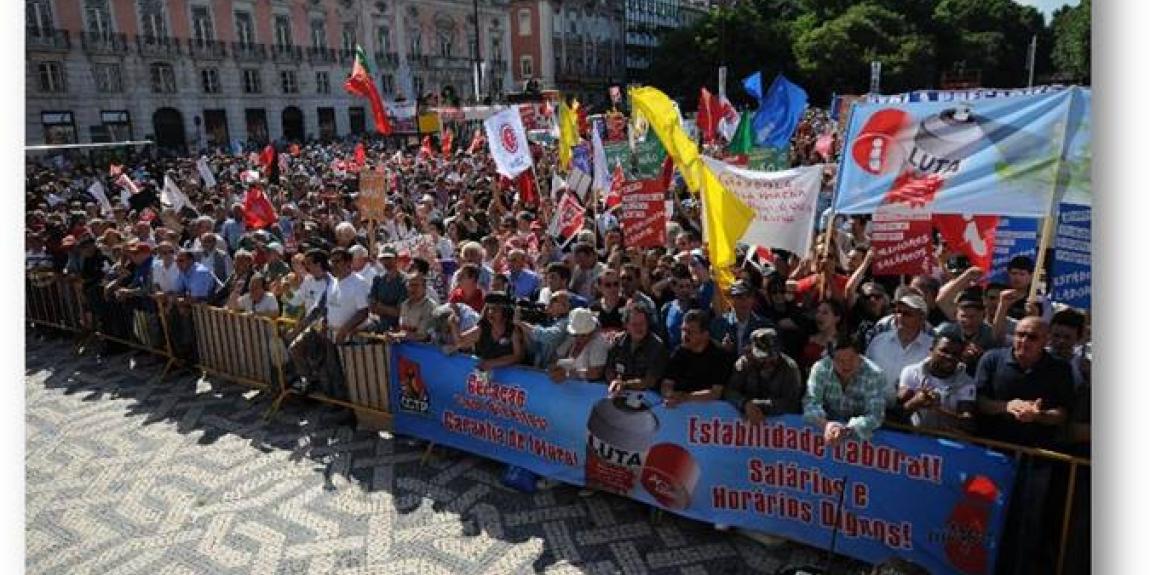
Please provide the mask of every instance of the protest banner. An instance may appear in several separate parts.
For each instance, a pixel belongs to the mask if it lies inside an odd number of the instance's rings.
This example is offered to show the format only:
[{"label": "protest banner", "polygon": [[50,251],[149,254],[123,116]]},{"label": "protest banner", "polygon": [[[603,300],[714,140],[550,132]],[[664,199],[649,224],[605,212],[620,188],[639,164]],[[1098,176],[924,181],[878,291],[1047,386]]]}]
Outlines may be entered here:
[{"label": "protest banner", "polygon": [[995,241],[992,262],[987,277],[989,283],[1008,283],[1007,266],[1012,258],[1020,255],[1029,257],[1034,260],[1037,254],[1037,240],[1039,221],[1034,218],[1003,217],[999,219],[998,226],[995,231]]},{"label": "protest banner", "polygon": [[574,193],[569,190],[559,202],[547,232],[554,237],[561,238],[565,244],[571,240],[578,231],[582,229],[585,219],[585,210]]},{"label": "protest banner", "polygon": [[1076,167],[1067,179],[1061,172],[1070,164],[1088,163],[1089,117],[1089,92],[1077,87],[1061,91],[1034,95],[955,102],[886,103],[857,103],[846,134],[834,208],[840,214],[873,213],[880,204],[899,203],[926,207],[933,213],[971,214],[1022,217],[1045,217],[1053,202],[1085,178]]},{"label": "protest banner", "polygon": [[1050,299],[1081,309],[1089,309],[1091,302],[1092,272],[1091,257],[1091,231],[1092,207],[1062,203],[1060,207],[1057,230],[1054,240],[1054,261],[1052,275],[1052,288]]},{"label": "protest banner", "polygon": [[495,162],[498,172],[504,176],[513,179],[524,171],[532,168],[532,159],[524,128],[517,110],[512,108],[507,108],[484,121],[484,127],[491,154]]},{"label": "protest banner", "polygon": [[932,220],[930,212],[922,208],[913,208],[901,205],[885,205],[879,207],[874,214],[872,226],[872,249],[876,252],[871,268],[874,276],[928,273],[933,250],[932,239]]},{"label": "protest banner", "polygon": [[665,149],[658,138],[648,138],[647,140],[637,143],[635,147],[635,166],[633,179],[649,179],[658,177],[662,169],[663,163],[667,156]]},{"label": "protest banner", "polygon": [[665,189],[660,180],[640,180],[623,183],[621,191],[622,200],[620,217],[623,230],[625,247],[638,247],[643,248],[660,246],[665,242],[667,214],[665,210]]},{"label": "protest banner", "polygon": [[418,132],[417,115],[417,102],[413,100],[406,100],[401,102],[389,102],[385,107],[388,113],[392,129],[392,134],[413,134]]},{"label": "protest banner", "polygon": [[606,136],[605,140],[608,142],[624,142],[626,139],[626,118],[620,113],[607,112],[606,117]]},{"label": "protest banner", "polygon": [[359,210],[361,219],[377,221],[384,219],[384,214],[386,195],[386,177],[384,173],[372,170],[364,170],[359,173],[359,189],[356,202]]},{"label": "protest banner", "polygon": [[992,263],[998,217],[994,216],[979,216],[952,214],[932,214],[933,227],[938,230],[943,241],[948,249],[966,256],[972,266],[980,267],[984,271],[989,269]]},{"label": "protest banner", "polygon": [[802,254],[809,250],[813,222],[816,214],[815,207],[821,185],[823,165],[807,166],[779,172],[765,172],[738,168],[716,159],[704,156],[704,160],[721,184],[755,212],[755,218],[740,239],[745,243],[772,247]]},{"label": "protest banner", "polygon": [[726,401],[691,402],[667,409],[655,392],[632,392],[610,399],[605,385],[577,380],[554,384],[544,372],[522,368],[502,368],[487,372],[476,371],[476,358],[444,355],[433,346],[407,343],[393,347],[390,378],[395,431],[513,465],[556,480],[621,495],[690,518],[773,534],[825,549],[866,561],[876,563],[899,555],[934,573],[992,573],[1015,471],[1014,459],[973,445],[879,429],[869,440],[849,439],[836,446],[827,445],[821,430],[804,423],[799,415],[775,416],[755,425],[748,422]]}]

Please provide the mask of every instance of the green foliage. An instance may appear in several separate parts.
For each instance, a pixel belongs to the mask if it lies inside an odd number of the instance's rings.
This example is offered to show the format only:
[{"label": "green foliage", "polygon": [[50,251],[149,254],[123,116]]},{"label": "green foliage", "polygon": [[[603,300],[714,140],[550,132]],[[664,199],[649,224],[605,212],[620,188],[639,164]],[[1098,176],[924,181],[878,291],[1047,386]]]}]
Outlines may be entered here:
[{"label": "green foliage", "polygon": [[1091,20],[1090,14],[1091,0],[1081,0],[1080,4],[1072,8],[1064,7],[1055,12],[1052,19],[1053,39],[1054,43],[1051,58],[1055,72],[1071,81],[1090,83],[1090,68],[1091,48],[1090,44]]}]

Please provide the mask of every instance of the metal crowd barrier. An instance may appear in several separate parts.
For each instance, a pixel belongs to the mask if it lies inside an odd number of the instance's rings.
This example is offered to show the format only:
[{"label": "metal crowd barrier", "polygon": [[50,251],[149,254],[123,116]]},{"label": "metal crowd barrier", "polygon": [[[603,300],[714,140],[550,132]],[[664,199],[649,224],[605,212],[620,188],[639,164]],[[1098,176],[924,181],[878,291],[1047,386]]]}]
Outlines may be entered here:
[{"label": "metal crowd barrier", "polygon": [[274,320],[253,314],[236,312],[203,304],[193,304],[192,316],[195,333],[195,342],[199,361],[197,366],[205,372],[257,388],[277,390],[282,389],[284,381],[283,366],[288,361]]},{"label": "metal crowd barrier", "polygon": [[26,321],[34,326],[45,326],[82,334],[86,329],[84,319],[84,312],[79,285],[54,272],[36,272],[25,277],[25,311]]}]

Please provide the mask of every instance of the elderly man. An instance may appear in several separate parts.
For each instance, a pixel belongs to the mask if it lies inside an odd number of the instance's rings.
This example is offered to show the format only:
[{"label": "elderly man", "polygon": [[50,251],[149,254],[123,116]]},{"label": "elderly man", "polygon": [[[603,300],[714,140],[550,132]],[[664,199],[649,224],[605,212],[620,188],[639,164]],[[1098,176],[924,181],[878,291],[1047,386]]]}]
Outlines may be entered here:
[{"label": "elderly man", "polygon": [[586,307],[572,310],[567,325],[567,336],[555,351],[555,359],[548,372],[553,381],[560,382],[573,377],[584,380],[594,381],[603,380],[610,345],[603,336],[596,315]]},{"label": "elderly man", "polygon": [[711,337],[727,350],[733,352],[737,356],[741,356],[746,349],[749,342],[751,333],[761,328],[772,327],[771,322],[753,311],[755,302],[752,287],[744,280],[738,280],[731,285],[728,291],[731,298],[732,310],[716,318],[711,322],[710,331]]},{"label": "elderly man", "polygon": [[226,306],[228,310],[251,313],[272,319],[279,317],[280,313],[279,304],[275,296],[266,289],[266,277],[259,273],[254,273],[249,280],[247,293],[242,293],[238,290],[233,290],[230,295]]},{"label": "elderly man", "polygon": [[289,264],[284,261],[284,246],[278,242],[270,242],[267,246],[267,260],[260,271],[266,277],[268,284],[274,284],[291,273],[291,268]]},{"label": "elderly man", "polygon": [[572,276],[569,289],[574,293],[582,297],[587,301],[593,301],[596,297],[596,284],[598,277],[606,268],[604,264],[598,261],[594,247],[588,243],[578,243],[573,250],[575,263],[575,268],[572,272]]},{"label": "elderly man", "polygon": [[380,252],[378,260],[384,271],[373,279],[369,296],[370,311],[378,318],[375,328],[376,332],[388,332],[397,328],[400,314],[399,306],[407,297],[406,279],[399,269],[396,250],[391,247],[383,247]]},{"label": "elderly man", "polygon": [[707,401],[721,398],[724,387],[729,380],[733,367],[735,356],[712,340],[707,329],[707,314],[702,310],[690,310],[684,315],[681,325],[681,345],[672,352],[661,386],[665,406],[671,409],[686,401]]},{"label": "elderly man", "polygon": [[666,347],[654,330],[657,320],[653,307],[631,301],[626,307],[624,320],[625,332],[615,340],[609,351],[605,371],[606,378],[609,383],[609,393],[615,395],[626,390],[654,389],[662,380],[669,357]]},{"label": "elderly man", "polygon": [[888,407],[893,407],[896,403],[899,377],[905,367],[922,361],[929,355],[933,338],[922,330],[929,312],[927,304],[923,298],[916,294],[908,294],[900,298],[895,305],[895,329],[875,335],[867,348],[866,356],[882,370],[886,379],[885,392]]},{"label": "elderly man", "polygon": [[553,294],[546,308],[547,316],[552,323],[548,325],[536,325],[516,319],[515,325],[521,329],[527,339],[535,368],[546,369],[553,361],[556,350],[565,338],[571,307],[571,293],[563,289]]},{"label": "elderly man", "polygon": [[449,354],[461,349],[471,349],[478,340],[480,333],[478,326],[481,317],[479,313],[466,303],[459,302],[443,304],[436,307],[433,313],[433,326],[430,332],[430,340],[432,344],[440,346],[445,353]]},{"label": "elderly man", "polygon": [[825,440],[831,445],[837,445],[851,436],[868,441],[875,430],[883,423],[887,404],[886,381],[881,369],[874,363],[862,355],[861,343],[853,335],[843,334],[835,340],[832,354],[821,359],[812,367],[803,400],[804,420],[823,431]]},{"label": "elderly man", "polygon": [[370,287],[373,283],[374,279],[379,271],[371,260],[368,249],[361,245],[357,244],[352,246],[348,250],[352,258],[351,264],[353,272],[359,274]]},{"label": "elderly man", "polygon": [[898,393],[899,404],[910,416],[910,423],[917,427],[963,432],[973,431],[974,413],[976,406],[976,389],[974,381],[962,367],[961,361],[963,346],[961,342],[946,335],[938,335],[935,339],[928,358],[916,364],[905,367],[901,372]]},{"label": "elderly man", "polygon": [[[474,241],[470,241],[462,244],[460,248],[461,262],[461,266],[468,263],[476,265],[479,269],[479,287],[486,293],[491,291],[491,283],[494,273],[490,266],[485,262],[485,251],[483,247],[480,243]],[[451,281],[451,289],[453,289],[458,285],[459,273],[459,269],[453,275]]]},{"label": "elderly man", "polygon": [[512,249],[507,256],[508,272],[511,291],[510,295],[514,299],[532,299],[540,286],[540,279],[537,273],[527,268],[527,255],[522,249]]},{"label": "elderly man", "polygon": [[775,416],[788,413],[801,414],[805,388],[797,362],[780,351],[782,345],[775,328],[758,328],[749,335],[749,343],[744,352],[735,363],[733,372],[724,391],[724,399],[731,403],[749,422],[757,424],[767,416]]},{"label": "elderly man", "polygon": [[200,243],[201,249],[198,261],[209,267],[218,278],[226,278],[232,275],[232,260],[227,251],[221,246],[219,246],[219,236],[214,233],[209,232],[200,235]]},{"label": "elderly man", "polygon": [[153,287],[153,292],[168,293],[174,293],[180,270],[175,261],[175,247],[171,242],[164,241],[159,243],[155,250],[158,257],[154,258],[152,275]]},{"label": "elderly man", "polygon": [[430,340],[430,332],[434,324],[434,314],[437,304],[428,296],[426,275],[414,273],[406,277],[406,289],[407,297],[400,305],[398,330],[390,334],[393,340],[426,341]]}]

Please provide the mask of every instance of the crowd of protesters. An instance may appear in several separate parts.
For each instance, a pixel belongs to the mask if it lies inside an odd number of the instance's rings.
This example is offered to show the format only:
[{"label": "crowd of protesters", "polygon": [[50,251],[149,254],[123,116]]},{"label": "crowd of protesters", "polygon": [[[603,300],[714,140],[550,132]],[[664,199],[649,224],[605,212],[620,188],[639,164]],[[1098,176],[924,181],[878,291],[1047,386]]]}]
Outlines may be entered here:
[{"label": "crowd of protesters", "polygon": [[[550,235],[558,191],[550,189],[557,160],[554,148],[534,145],[533,191],[499,176],[484,146],[475,152],[403,149],[378,141],[362,146],[358,161],[354,143],[280,145],[270,160],[257,154],[205,153],[198,157],[160,158],[132,154],[116,159],[116,171],[128,175],[136,193],[122,192],[121,178],[106,165],[32,160],[26,162],[26,268],[35,275],[52,271],[76,282],[87,303],[86,326],[129,338],[134,328],[118,310],[125,306],[167,313],[174,352],[189,362],[196,358],[189,304],[202,303],[272,318],[283,317],[287,363],[294,390],[343,396],[337,346],[355,345],[366,332],[476,355],[480,371],[521,364],[545,370],[556,382],[579,379],[602,382],[611,394],[641,388],[660,392],[668,408],[692,401],[728,401],[750,422],[790,412],[817,426],[832,445],[850,438],[868,439],[876,429],[893,422],[1083,455],[1089,454],[1091,348],[1087,315],[1030,295],[1036,265],[1028,256],[1012,259],[1005,283],[985,283],[989,271],[968,266],[942,243],[935,246],[935,273],[913,277],[872,277],[869,218],[860,216],[824,221],[808,255],[739,245],[732,285],[720,290],[702,234],[699,206],[678,180],[671,183],[670,198],[676,201],[663,246],[641,249],[628,245],[615,214],[589,204],[585,228],[570,238]],[[1042,486],[1017,492],[1035,506],[1007,528],[1048,534],[1061,504],[1051,470],[1030,473]],[[357,206],[359,171],[383,171],[388,195],[381,219],[366,221]],[[251,186],[259,186],[278,213],[254,230],[244,204]],[[809,129],[801,132],[790,158],[797,164],[822,160]],[[160,202],[166,176],[188,199],[178,207]],[[1051,553],[1052,539],[1042,536],[1014,555]],[[196,164],[203,157],[217,182],[207,187]],[[107,192],[107,206],[88,191],[97,180]]]}]

